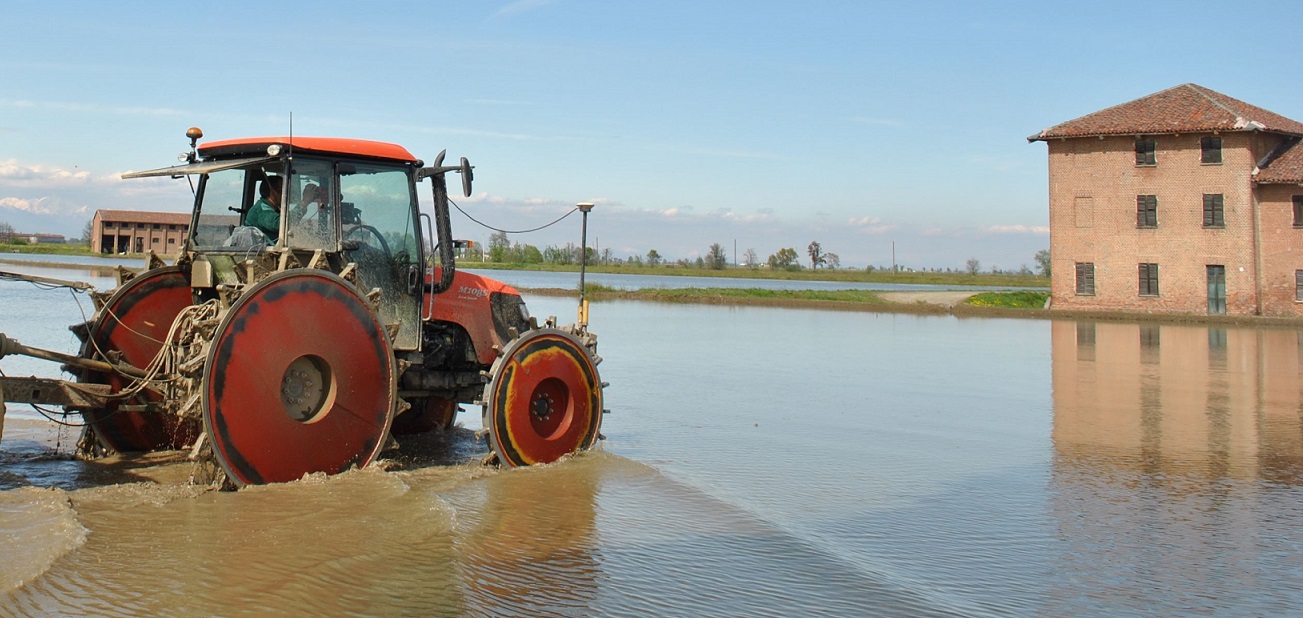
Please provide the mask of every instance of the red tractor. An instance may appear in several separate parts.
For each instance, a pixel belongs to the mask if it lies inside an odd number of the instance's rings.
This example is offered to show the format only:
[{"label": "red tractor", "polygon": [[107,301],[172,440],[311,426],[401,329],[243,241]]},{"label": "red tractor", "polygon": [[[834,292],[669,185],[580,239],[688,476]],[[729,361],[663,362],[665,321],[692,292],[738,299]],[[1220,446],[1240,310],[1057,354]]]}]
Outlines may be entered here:
[{"label": "red tractor", "polygon": [[[464,157],[457,166],[443,166],[443,153],[428,167],[399,145],[343,138],[287,137],[235,139],[195,145],[203,132],[190,129],[190,151],[180,166],[125,174],[124,178],[160,176],[193,178],[194,210],[185,248],[171,267],[152,256],[143,273],[124,272],[115,291],[96,295],[96,317],[72,328],[85,343],[77,357],[33,349],[0,335],[0,354],[21,353],[62,361],[77,377],[77,383],[26,378],[0,378],[1,401],[60,404],[83,415],[88,432],[81,444],[87,454],[189,449],[195,459],[215,461],[233,486],[289,481],[317,471],[332,474],[372,462],[395,435],[451,427],[461,403],[480,403],[492,458],[506,467],[550,462],[595,444],[604,410],[595,335],[587,331],[583,302],[578,325],[558,326],[554,317],[541,326],[530,317],[519,293],[499,281],[455,270],[455,251],[464,244],[451,236],[445,175],[457,172],[469,197],[473,170]],[[420,212],[417,189],[428,180],[433,196],[433,213]]]}]

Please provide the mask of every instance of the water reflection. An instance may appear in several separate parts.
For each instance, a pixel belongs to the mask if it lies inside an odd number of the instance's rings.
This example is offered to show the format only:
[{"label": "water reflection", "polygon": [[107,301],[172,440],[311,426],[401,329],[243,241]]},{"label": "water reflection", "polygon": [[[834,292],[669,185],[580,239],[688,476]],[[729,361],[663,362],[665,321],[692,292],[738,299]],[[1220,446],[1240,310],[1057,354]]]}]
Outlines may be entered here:
[{"label": "water reflection", "polygon": [[1301,348],[1299,332],[1286,330],[1209,328],[1177,325],[1055,322],[1052,327],[1054,424],[1052,434],[1058,458],[1066,463],[1087,459],[1103,461],[1114,467],[1210,479],[1257,478],[1292,484],[1303,482],[1303,401],[1299,385]]},{"label": "water reflection", "polygon": [[1296,559],[1281,550],[1297,543],[1303,463],[1303,398],[1300,387],[1300,334],[1281,330],[1203,328],[1190,326],[1055,322],[1052,327],[1053,360],[1054,456],[1050,503],[1060,540],[1055,571],[1064,574],[1047,594],[1043,610],[1050,615],[1077,615],[1097,612],[1172,615],[1215,614],[1282,615],[1298,608]]},{"label": "water reflection", "polygon": [[455,550],[461,578],[466,588],[466,613],[488,616],[591,615],[598,613],[593,606],[603,576],[597,554],[595,501],[603,462],[594,456],[559,465],[507,471],[484,478],[484,483],[453,494],[448,499],[458,510]]}]

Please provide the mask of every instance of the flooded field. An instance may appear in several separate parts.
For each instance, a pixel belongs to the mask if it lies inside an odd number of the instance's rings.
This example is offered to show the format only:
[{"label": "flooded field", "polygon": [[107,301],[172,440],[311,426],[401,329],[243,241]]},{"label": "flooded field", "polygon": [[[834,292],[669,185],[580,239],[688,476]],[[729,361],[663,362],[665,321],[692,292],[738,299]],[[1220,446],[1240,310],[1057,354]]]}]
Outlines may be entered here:
[{"label": "flooded field", "polygon": [[[1299,331],[977,318],[612,302],[592,306],[592,328],[600,337],[608,414],[598,451],[540,468],[503,471],[479,467],[478,409],[464,412],[458,430],[409,441],[381,467],[235,492],[208,492],[187,484],[190,463],[68,460],[77,431],[56,429],[33,412],[13,405],[0,454],[0,615],[99,614],[254,614],[572,616],[1280,615],[1303,609],[1303,338]],[[71,293],[0,281],[0,331],[29,344],[75,352],[75,340],[64,328],[82,315]],[[534,315],[573,318],[572,299],[528,297]],[[0,365],[8,375],[59,375],[53,364],[6,357]]]}]

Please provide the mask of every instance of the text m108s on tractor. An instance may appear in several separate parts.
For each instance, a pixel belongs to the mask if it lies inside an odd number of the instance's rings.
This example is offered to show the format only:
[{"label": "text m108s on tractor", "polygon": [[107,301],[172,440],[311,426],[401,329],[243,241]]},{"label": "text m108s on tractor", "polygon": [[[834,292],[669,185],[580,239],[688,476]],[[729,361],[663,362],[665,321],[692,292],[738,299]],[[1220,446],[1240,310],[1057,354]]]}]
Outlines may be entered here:
[{"label": "text m108s on tractor", "polygon": [[[335,473],[371,462],[394,435],[451,426],[461,403],[481,403],[491,454],[504,466],[550,462],[593,445],[598,437],[604,402],[595,335],[587,331],[584,306],[577,326],[532,321],[519,294],[503,283],[455,269],[445,174],[459,172],[465,194],[470,195],[472,169],[464,157],[456,166],[443,166],[443,152],[429,168],[399,145],[360,140],[312,137],[234,139],[195,145],[202,132],[189,130],[191,149],[182,165],[123,176],[197,176],[194,211],[184,250],[170,267],[152,256],[143,273],[124,273],[116,290],[96,295],[95,318],[72,328],[85,344],[76,356],[30,348],[0,334],[0,355],[20,353],[59,361],[78,378],[75,382],[0,376],[1,401],[59,404],[82,415],[88,428],[81,445],[86,454],[191,448],[194,458],[214,460],[235,486],[293,480],[314,472]],[[433,194],[433,214],[419,211],[417,188],[428,180]],[[281,206],[279,213],[268,218],[267,206]]]}]

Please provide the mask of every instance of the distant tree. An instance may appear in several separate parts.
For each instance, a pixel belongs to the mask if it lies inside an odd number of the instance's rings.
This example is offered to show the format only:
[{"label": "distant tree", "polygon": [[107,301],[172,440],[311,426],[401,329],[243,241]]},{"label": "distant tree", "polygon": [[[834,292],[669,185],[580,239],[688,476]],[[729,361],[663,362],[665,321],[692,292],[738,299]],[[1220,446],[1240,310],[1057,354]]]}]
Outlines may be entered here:
[{"label": "distant tree", "polygon": [[875,266],[871,264],[870,264],[865,267],[865,271],[871,273],[875,271]]},{"label": "distant tree", "polygon": [[544,248],[543,253],[544,260],[549,263],[556,264],[570,264],[577,261],[578,255],[571,242],[565,247],[561,247],[550,245]]},{"label": "distant tree", "polygon": [[827,264],[827,268],[834,270],[840,268],[840,260],[838,254],[834,253],[826,253],[825,256]]},{"label": "distant tree", "polygon": [[540,249],[533,245],[528,244],[523,247],[522,251],[523,263],[538,264],[544,262],[544,258]]},{"label": "distant tree", "polygon": [[705,266],[713,270],[723,270],[727,264],[727,256],[725,251],[719,243],[712,243],[705,258]]},{"label": "distant tree", "polygon": [[663,259],[656,249],[652,249],[648,251],[646,258],[648,266],[652,266],[653,267],[659,265]]},{"label": "distant tree", "polygon": [[8,222],[0,222],[0,242],[9,242],[13,240],[14,229]]},{"label": "distant tree", "polygon": [[490,236],[488,254],[489,254],[488,261],[500,263],[506,262],[507,258],[507,254],[510,249],[510,242],[506,232],[495,232]]},{"label": "distant tree", "polygon": [[599,259],[600,262],[606,264],[612,262],[612,250],[608,248],[602,250]]},{"label": "distant tree", "polygon": [[80,240],[84,243],[90,243],[93,231],[93,220],[87,220],[87,221],[83,228],[82,234]]},{"label": "distant tree", "polygon": [[808,247],[808,254],[810,258],[812,270],[817,268],[827,262],[826,261],[820,243],[816,241],[812,241]]},{"label": "distant tree", "polygon": [[966,272],[971,275],[976,275],[979,271],[980,273],[981,265],[980,261],[976,258],[969,258],[965,264]]},{"label": "distant tree", "polygon": [[644,263],[643,256],[636,254],[634,254],[629,256],[629,257],[626,261],[629,265],[634,266],[642,266]]},{"label": "distant tree", "polygon": [[768,263],[771,268],[778,269],[789,269],[796,264],[798,256],[794,248],[783,248],[768,257]]},{"label": "distant tree", "polygon": [[1028,268],[1026,264],[1023,264],[1018,272],[1019,275],[1026,276],[1030,276],[1034,274],[1032,270]]},{"label": "distant tree", "polygon": [[756,251],[752,248],[748,248],[744,254],[745,265],[749,268],[754,269],[758,268],[759,264],[759,259]]},{"label": "distant tree", "polygon": [[701,269],[705,268],[705,261],[703,257],[699,256],[695,258],[694,265],[696,268]]},{"label": "distant tree", "polygon": [[1041,274],[1046,277],[1051,277],[1051,254],[1049,249],[1042,249],[1035,254],[1034,259]]}]

